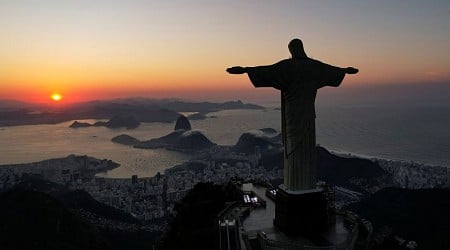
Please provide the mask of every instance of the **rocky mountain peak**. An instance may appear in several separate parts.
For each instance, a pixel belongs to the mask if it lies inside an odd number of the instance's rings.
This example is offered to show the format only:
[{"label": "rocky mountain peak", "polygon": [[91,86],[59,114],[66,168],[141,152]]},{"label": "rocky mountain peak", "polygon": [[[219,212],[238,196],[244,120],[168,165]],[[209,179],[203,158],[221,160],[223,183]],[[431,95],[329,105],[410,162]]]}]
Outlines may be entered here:
[{"label": "rocky mountain peak", "polygon": [[181,115],[182,116],[179,116],[176,122],[174,130],[181,130],[179,129],[187,130],[191,130],[191,125],[189,121],[185,116]]}]

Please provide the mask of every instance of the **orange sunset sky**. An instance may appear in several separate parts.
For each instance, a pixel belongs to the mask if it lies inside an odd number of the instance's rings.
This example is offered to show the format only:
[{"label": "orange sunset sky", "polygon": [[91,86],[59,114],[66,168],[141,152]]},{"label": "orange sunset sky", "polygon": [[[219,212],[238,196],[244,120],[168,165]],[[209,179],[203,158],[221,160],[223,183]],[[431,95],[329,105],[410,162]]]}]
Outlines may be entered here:
[{"label": "orange sunset sky", "polygon": [[254,90],[245,75],[226,75],[225,68],[237,65],[248,66],[270,64],[290,56],[286,46],[292,38],[298,37],[304,41],[306,51],[309,56],[337,66],[354,66],[360,69],[359,75],[347,76],[344,84],[348,86],[386,84],[411,84],[450,83],[450,1],[346,1],[99,1],[79,1],[43,0],[39,1],[3,0],[0,5],[0,99],[15,99],[23,101],[48,102],[52,93],[60,93],[63,97],[62,101],[68,102],[136,96],[159,98],[174,97],[204,100],[243,99],[274,93],[270,90]]}]

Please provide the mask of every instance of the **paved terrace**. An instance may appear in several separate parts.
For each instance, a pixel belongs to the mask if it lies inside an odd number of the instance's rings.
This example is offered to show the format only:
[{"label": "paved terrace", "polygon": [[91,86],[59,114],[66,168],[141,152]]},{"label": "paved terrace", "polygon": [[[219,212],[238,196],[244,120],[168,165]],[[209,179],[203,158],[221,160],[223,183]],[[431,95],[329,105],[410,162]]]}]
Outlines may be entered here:
[{"label": "paved terrace", "polygon": [[[270,199],[266,197],[266,188],[249,184],[245,184],[241,187],[243,191],[252,191],[261,198],[265,197],[266,202],[266,206],[258,207],[252,210],[249,216],[242,220],[242,224],[244,231],[250,239],[258,237],[258,236],[269,242],[288,243],[292,245],[303,246],[314,246],[327,248],[330,246],[342,246],[347,245],[352,240],[354,233],[349,230],[344,223],[344,218],[340,215],[336,215],[336,223],[330,226],[328,230],[321,234],[307,237],[305,236],[289,237],[274,227],[273,222],[275,211],[275,203]],[[334,249],[338,249],[341,247],[333,248]]]}]

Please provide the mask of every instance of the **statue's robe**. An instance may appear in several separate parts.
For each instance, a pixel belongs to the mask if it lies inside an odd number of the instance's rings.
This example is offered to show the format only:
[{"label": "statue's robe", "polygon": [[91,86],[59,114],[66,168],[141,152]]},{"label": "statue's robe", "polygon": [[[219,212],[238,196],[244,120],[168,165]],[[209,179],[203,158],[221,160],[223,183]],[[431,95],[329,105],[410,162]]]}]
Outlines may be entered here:
[{"label": "statue's robe", "polygon": [[284,148],[284,184],[286,189],[291,190],[303,190],[316,188],[316,169],[315,165],[316,153],[315,147],[316,143],[315,134],[315,107],[314,103],[318,89],[325,86],[339,86],[345,75],[345,71],[341,68],[325,64],[319,61],[308,58],[303,58],[299,59],[286,59],[272,65],[253,67],[247,67],[248,76],[255,87],[272,87],[281,91],[282,125],[282,129]]}]

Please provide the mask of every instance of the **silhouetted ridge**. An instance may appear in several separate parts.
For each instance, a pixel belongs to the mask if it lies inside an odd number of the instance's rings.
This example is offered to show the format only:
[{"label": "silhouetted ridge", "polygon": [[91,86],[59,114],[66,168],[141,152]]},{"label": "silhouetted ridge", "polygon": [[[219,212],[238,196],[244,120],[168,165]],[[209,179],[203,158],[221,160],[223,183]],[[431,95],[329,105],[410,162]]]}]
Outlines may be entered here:
[{"label": "silhouetted ridge", "polygon": [[139,126],[141,124],[140,123],[134,116],[130,115],[117,115],[113,117],[106,123],[106,127],[111,128],[116,128],[125,127],[129,129],[135,128]]},{"label": "silhouetted ridge", "polygon": [[0,195],[0,218],[1,224],[0,231],[0,245],[2,249],[111,249],[111,247],[95,228],[67,210],[59,201],[43,193],[27,190],[15,189],[6,192]]},{"label": "silhouetted ridge", "polygon": [[[72,120],[93,119],[108,119],[114,116],[128,116],[132,115],[138,122],[174,122],[179,116],[179,112],[199,112],[198,115],[192,115],[193,119],[206,119],[206,113],[229,109],[264,109],[263,107],[252,104],[246,104],[239,101],[234,101],[222,103],[201,102],[197,103],[171,99],[160,100],[144,98],[127,98],[122,99],[99,101],[92,101],[74,104],[69,104],[54,111],[50,108],[36,104],[5,102],[0,102],[0,126],[28,125],[43,124],[54,124]],[[81,124],[74,124],[75,127]]]},{"label": "silhouetted ridge", "polygon": [[204,113],[213,112],[221,110],[232,109],[264,109],[264,107],[257,105],[248,103],[244,103],[240,100],[236,101],[230,101],[222,103],[202,102],[190,102],[179,100],[161,100],[157,103],[163,107],[180,112],[197,112]]},{"label": "silhouetted ridge", "polygon": [[93,126],[98,127],[102,126],[110,128],[118,128],[125,127],[128,129],[132,129],[137,127],[141,124],[140,123],[134,116],[130,115],[115,115],[108,121],[107,122],[99,121],[92,124],[81,122],[75,121],[68,127],[73,128],[80,128],[89,127]]},{"label": "silhouetted ridge", "polygon": [[243,133],[239,138],[237,144],[232,149],[238,152],[247,154],[251,154],[255,153],[256,145],[260,148],[261,152],[264,153],[276,147],[282,147],[280,134],[275,129],[269,128],[264,128],[259,130],[254,130]]}]

